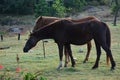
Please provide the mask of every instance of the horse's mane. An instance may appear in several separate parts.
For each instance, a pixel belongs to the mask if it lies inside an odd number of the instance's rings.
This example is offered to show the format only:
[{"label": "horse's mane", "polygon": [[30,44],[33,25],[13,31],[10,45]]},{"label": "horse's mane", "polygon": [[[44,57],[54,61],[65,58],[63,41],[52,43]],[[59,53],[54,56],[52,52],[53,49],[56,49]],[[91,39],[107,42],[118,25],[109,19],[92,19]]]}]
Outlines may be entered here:
[{"label": "horse's mane", "polygon": [[60,19],[56,17],[44,16],[40,16],[36,19],[36,23],[41,19],[47,19],[45,18],[50,19]]},{"label": "horse's mane", "polygon": [[40,28],[41,29],[48,26],[58,23],[60,23],[65,20],[66,21],[73,23],[71,20],[68,20],[63,18],[63,19],[56,20]]},{"label": "horse's mane", "polygon": [[55,23],[61,21],[59,20],[54,20],[56,21],[49,23],[51,24],[48,24],[40,28],[34,32],[31,33],[30,35],[31,35],[42,29]]}]

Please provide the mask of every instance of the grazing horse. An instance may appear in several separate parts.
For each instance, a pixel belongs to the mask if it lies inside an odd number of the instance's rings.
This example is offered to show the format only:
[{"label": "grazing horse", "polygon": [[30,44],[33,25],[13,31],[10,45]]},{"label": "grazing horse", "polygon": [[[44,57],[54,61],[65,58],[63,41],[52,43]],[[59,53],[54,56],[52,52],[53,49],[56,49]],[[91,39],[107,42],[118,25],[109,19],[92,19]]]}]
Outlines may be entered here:
[{"label": "grazing horse", "polygon": [[[34,32],[44,26],[50,24],[50,23],[56,21],[54,20],[59,20],[62,18],[52,17],[45,16],[41,16],[37,18],[39,19],[36,20],[36,23],[33,29],[33,33]],[[93,16],[89,16],[81,19],[76,20],[69,18],[64,18],[71,21],[75,23],[79,23],[92,20],[98,20],[98,21],[100,20]],[[91,42],[90,40],[87,44],[87,53],[85,58],[83,62],[83,63],[87,63],[85,62],[88,61],[89,56],[91,48]],[[65,60],[65,65],[64,65],[66,68],[68,61],[69,63],[69,56],[65,47],[64,46]],[[107,58],[107,65],[109,62],[109,57],[107,56],[106,60]]]},{"label": "grazing horse", "polygon": [[[73,23],[72,21],[66,20],[62,19],[64,20],[59,20],[51,23],[34,32],[30,34],[30,36],[25,45],[23,49],[24,52],[27,52],[37,44],[37,42],[43,39],[52,39],[57,43],[59,51],[59,55],[60,61],[62,61],[63,53],[63,46],[64,48],[64,45],[67,50],[71,59],[72,67],[76,66],[75,65],[75,62],[73,58],[70,44],[78,45],[82,45],[92,40],[93,38],[96,46],[97,56],[96,61],[93,67],[91,68],[94,69],[98,68],[100,58],[101,54],[101,46],[105,51],[107,56],[109,56],[111,63],[111,69],[112,71],[115,67],[115,65],[116,65],[111,52],[110,46],[111,42],[111,38],[110,31],[107,25],[103,22],[102,22],[95,20],[85,22],[81,23]],[[57,69],[60,69],[61,63],[60,63]]]}]

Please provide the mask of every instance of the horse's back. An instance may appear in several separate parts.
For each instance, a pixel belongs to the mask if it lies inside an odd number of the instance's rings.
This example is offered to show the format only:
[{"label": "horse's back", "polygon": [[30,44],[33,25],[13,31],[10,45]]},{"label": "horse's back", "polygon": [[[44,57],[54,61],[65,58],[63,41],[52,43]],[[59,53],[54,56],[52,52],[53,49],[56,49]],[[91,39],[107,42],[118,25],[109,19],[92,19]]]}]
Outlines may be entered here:
[{"label": "horse's back", "polygon": [[101,21],[99,19],[94,16],[89,16],[84,18],[83,18],[75,20],[76,19],[72,19],[70,20],[77,23],[78,21],[80,23],[89,21],[94,20]]},{"label": "horse's back", "polygon": [[92,39],[92,35],[89,33],[91,33],[87,24],[89,23],[81,23],[77,24],[72,22],[73,21],[65,20],[61,20],[60,24],[58,25],[56,25],[56,29],[54,30],[57,30],[55,34],[56,34],[56,38],[60,39],[59,40],[64,42],[73,44],[78,45],[82,45],[88,42]]},{"label": "horse's back", "polygon": [[101,36],[105,36],[103,35],[107,32],[105,31],[109,28],[105,25],[105,23],[100,21],[94,20],[86,22],[80,23],[74,23],[70,21],[66,20],[61,21],[65,24],[60,28],[58,29],[62,29],[58,31],[62,31],[57,33],[62,33],[60,32],[64,33],[63,36],[66,40],[67,41],[73,44],[77,44],[80,45],[84,44],[88,42],[93,38],[95,38],[99,36],[100,35]]}]

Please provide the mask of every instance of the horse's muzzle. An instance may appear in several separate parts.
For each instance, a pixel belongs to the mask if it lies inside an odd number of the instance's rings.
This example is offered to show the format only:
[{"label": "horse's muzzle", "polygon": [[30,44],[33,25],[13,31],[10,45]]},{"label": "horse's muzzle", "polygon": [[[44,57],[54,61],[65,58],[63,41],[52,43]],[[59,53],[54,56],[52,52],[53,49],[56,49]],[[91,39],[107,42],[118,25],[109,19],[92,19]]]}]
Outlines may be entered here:
[{"label": "horse's muzzle", "polygon": [[23,52],[27,53],[28,51],[28,49],[24,48],[23,47]]}]

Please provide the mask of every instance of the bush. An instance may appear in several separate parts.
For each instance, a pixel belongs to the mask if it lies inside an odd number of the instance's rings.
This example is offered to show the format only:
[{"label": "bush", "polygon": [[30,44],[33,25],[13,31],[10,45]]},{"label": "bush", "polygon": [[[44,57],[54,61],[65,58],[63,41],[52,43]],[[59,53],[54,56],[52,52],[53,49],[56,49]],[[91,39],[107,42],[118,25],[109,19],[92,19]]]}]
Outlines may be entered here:
[{"label": "bush", "polygon": [[47,78],[43,77],[37,78],[38,76],[39,75],[35,74],[28,72],[29,73],[25,73],[23,77],[24,79],[22,80],[47,80]]}]

